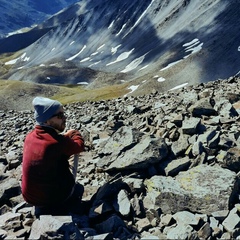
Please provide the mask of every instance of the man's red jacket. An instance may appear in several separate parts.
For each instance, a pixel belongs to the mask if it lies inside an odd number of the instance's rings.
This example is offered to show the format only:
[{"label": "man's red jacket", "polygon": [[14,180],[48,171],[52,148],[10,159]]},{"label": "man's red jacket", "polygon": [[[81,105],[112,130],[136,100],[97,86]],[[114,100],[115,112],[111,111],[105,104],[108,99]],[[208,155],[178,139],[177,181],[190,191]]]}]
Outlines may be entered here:
[{"label": "man's red jacket", "polygon": [[22,176],[22,195],[27,202],[36,206],[44,206],[60,204],[69,197],[75,183],[73,176],[69,169],[69,164],[68,160],[71,155],[79,153],[84,150],[84,143],[83,139],[78,131],[76,131],[70,135],[63,135],[59,134],[52,128],[37,125],[34,130],[27,135],[25,139],[23,151]]}]

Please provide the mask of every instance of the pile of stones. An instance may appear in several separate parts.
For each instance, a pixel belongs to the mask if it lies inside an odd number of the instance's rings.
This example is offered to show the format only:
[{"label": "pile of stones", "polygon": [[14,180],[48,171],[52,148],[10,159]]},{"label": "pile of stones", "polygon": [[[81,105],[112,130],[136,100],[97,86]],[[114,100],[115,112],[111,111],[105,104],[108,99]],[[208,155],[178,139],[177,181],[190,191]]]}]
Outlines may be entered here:
[{"label": "pile of stones", "polygon": [[65,216],[54,216],[44,215],[37,218],[33,215],[34,207],[24,202],[21,193],[21,175],[22,149],[25,135],[34,128],[33,109],[22,111],[8,110],[0,111],[0,166],[0,239],[142,239],[240,239],[240,202],[239,198],[240,144],[240,82],[238,77],[232,77],[226,80],[219,80],[164,93],[153,92],[145,96],[128,96],[111,100],[92,102],[77,102],[64,106],[68,117],[68,128],[79,129],[86,140],[86,151],[80,155],[77,181],[85,187],[83,201],[92,201],[89,211],[82,215],[72,214]]}]

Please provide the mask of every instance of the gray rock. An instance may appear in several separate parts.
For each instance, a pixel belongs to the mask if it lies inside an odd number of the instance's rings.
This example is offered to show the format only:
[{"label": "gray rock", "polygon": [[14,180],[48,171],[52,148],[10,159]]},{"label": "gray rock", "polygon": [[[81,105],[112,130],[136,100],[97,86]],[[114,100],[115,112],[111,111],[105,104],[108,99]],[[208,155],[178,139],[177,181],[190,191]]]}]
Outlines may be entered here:
[{"label": "gray rock", "polygon": [[202,226],[198,232],[198,234],[199,238],[203,239],[207,239],[211,236],[212,232],[212,228],[211,228],[209,223],[208,222],[206,223]]},{"label": "gray rock", "polygon": [[228,151],[221,150],[217,156],[217,159],[222,167],[229,169],[237,173],[239,171],[240,171],[240,152],[240,146],[237,147],[233,148],[232,148]]},{"label": "gray rock", "polygon": [[202,142],[204,144],[208,144],[210,140],[214,138],[216,136],[217,132],[215,128],[211,128],[207,130],[204,132],[205,133],[199,135],[197,140]]},{"label": "gray rock", "polygon": [[165,161],[164,163],[160,163],[159,166],[160,169],[165,172],[166,176],[176,176],[180,171],[184,171],[188,170],[189,167],[191,163],[191,159],[190,161],[189,157],[183,157],[185,158],[181,158],[173,160]]},{"label": "gray rock", "polygon": [[191,237],[194,233],[194,228],[189,225],[179,224],[175,227],[171,227],[173,228],[168,229],[168,231],[166,231],[167,239],[188,239],[190,238],[191,240]]},{"label": "gray rock", "polygon": [[[191,210],[193,212],[199,212],[209,214],[214,211],[225,210],[231,204],[231,196],[236,194],[237,189],[236,175],[232,172],[226,169],[223,169],[219,167],[212,167],[205,165],[201,165],[184,172],[180,172],[175,178],[159,176],[154,176],[144,182],[147,189],[147,197],[152,201],[155,208],[160,207],[163,213],[175,213],[187,209]],[[209,181],[209,177],[216,180],[214,183]],[[221,199],[218,198],[220,192],[223,195]]]},{"label": "gray rock", "polygon": [[171,148],[172,151],[175,157],[177,157],[184,153],[187,149],[189,147],[188,136],[186,135],[181,135],[178,140],[172,143]]},{"label": "gray rock", "polygon": [[176,213],[173,216],[174,219],[176,220],[177,224],[182,224],[186,225],[197,226],[199,224],[199,220],[201,220],[192,213],[187,211],[180,211]]},{"label": "gray rock", "polygon": [[222,222],[228,215],[229,214],[229,210],[222,210],[218,211],[215,211],[210,214],[216,219]]},{"label": "gray rock", "polygon": [[0,215],[0,225],[1,229],[4,225],[5,226],[6,223],[14,222],[15,221],[19,221],[21,220],[21,216],[23,216],[19,213],[16,213],[8,212],[2,215]]},{"label": "gray rock", "polygon": [[91,123],[92,119],[92,116],[87,116],[80,118],[80,121],[85,124],[87,124]]},{"label": "gray rock", "polygon": [[172,225],[173,222],[175,222],[173,219],[173,215],[171,214],[161,214],[160,219],[160,227],[164,227]]},{"label": "gray rock", "polygon": [[222,234],[221,239],[231,239],[231,234],[228,232],[226,232]]},{"label": "gray rock", "polygon": [[223,227],[230,233],[232,233],[236,227],[237,228],[240,227],[240,216],[238,214],[238,208],[240,207],[239,204],[233,208],[229,213],[229,214],[226,219],[222,222]]},{"label": "gray rock", "polygon": [[0,202],[4,202],[3,203],[8,199],[13,198],[11,197],[18,196],[21,192],[21,191],[19,183],[17,179],[12,177],[8,177],[10,178],[7,178],[2,181],[1,180],[0,197]]},{"label": "gray rock", "polygon": [[197,156],[202,154],[204,150],[204,149],[203,145],[201,141],[198,141],[194,143],[192,147],[192,152],[193,156]]},{"label": "gray rock", "polygon": [[186,106],[191,105],[197,102],[198,100],[198,96],[197,92],[193,89],[191,90],[189,90],[188,93],[184,92],[181,92],[179,95],[180,98],[183,99],[183,104]]},{"label": "gray rock", "polygon": [[208,146],[211,148],[217,148],[220,140],[220,134],[218,131],[213,138],[208,141]]},{"label": "gray rock", "polygon": [[142,192],[144,189],[143,179],[130,177],[122,180],[124,181],[124,182],[128,184],[128,185],[131,190],[131,192],[135,193],[136,192]]},{"label": "gray rock", "polygon": [[151,223],[152,227],[154,227],[158,226],[158,225],[160,222],[160,213],[157,211],[153,209],[150,209],[146,211],[146,216],[150,223]]},{"label": "gray rock", "polygon": [[111,163],[107,170],[109,171],[114,170],[140,169],[145,169],[151,165],[154,164],[158,163],[164,159],[167,156],[168,150],[167,146],[162,138],[153,138],[149,136],[146,136],[145,138],[141,140],[138,144],[129,150],[124,153],[121,154],[116,160]]},{"label": "gray rock", "polygon": [[136,226],[139,232],[141,232],[149,230],[152,226],[148,219],[149,218],[141,218],[143,219],[139,219],[136,223]]},{"label": "gray rock", "polygon": [[212,217],[210,217],[209,220],[210,225],[209,225],[212,230],[213,228],[213,232],[214,231],[219,228],[219,222],[216,218]]},{"label": "gray rock", "polygon": [[144,213],[143,205],[141,199],[139,199],[137,195],[134,195],[134,196],[130,201],[132,208],[134,212],[135,216],[140,217],[144,216],[145,212]]},{"label": "gray rock", "polygon": [[216,116],[218,114],[217,112],[212,106],[209,98],[203,98],[196,102],[195,103],[195,104],[190,107],[189,110],[195,118],[196,117],[200,117],[204,115],[207,116]]},{"label": "gray rock", "polygon": [[77,239],[84,239],[82,234],[80,233],[78,229],[72,221],[72,220],[71,216],[57,216],[43,215],[39,217],[41,218],[34,221],[32,226],[31,231],[29,238],[30,239],[50,238],[54,236],[63,237],[68,239],[74,235]]},{"label": "gray rock", "polygon": [[127,149],[128,149],[134,146],[139,142],[140,138],[143,134],[138,131],[135,130],[128,127],[122,127],[116,132],[114,134],[111,138],[107,140],[105,146],[103,146],[99,154],[107,157],[103,157],[98,161],[97,166],[99,167],[103,167],[110,164],[112,162],[123,152]]},{"label": "gray rock", "polygon": [[128,197],[128,192],[127,194],[126,190],[120,190],[120,191],[117,196],[117,201],[115,205],[116,207],[115,206],[116,211],[118,211],[121,215],[125,217],[129,216],[129,215],[131,211],[131,204]]},{"label": "gray rock", "polygon": [[220,236],[221,232],[222,234],[223,229],[222,225],[220,225],[218,220],[216,218],[212,217],[210,217],[209,220],[209,224],[210,228],[212,231],[212,236],[215,237]]},{"label": "gray rock", "polygon": [[[184,190],[188,191],[192,198],[197,197],[193,202],[194,207],[192,208],[190,202],[188,205],[189,209],[191,209],[195,212],[199,212],[208,214],[215,211],[222,210],[227,210],[232,203],[232,196],[236,194],[238,186],[238,182],[236,178],[236,174],[226,169],[221,168],[217,166],[213,167],[203,164],[189,170],[185,172],[181,172],[176,176],[176,180]],[[221,199],[218,198],[219,194],[223,195]],[[215,179],[214,183],[209,179]],[[200,199],[201,204],[197,203]]]},{"label": "gray rock", "polygon": [[236,116],[238,116],[238,115],[237,111],[233,108],[232,104],[227,100],[223,100],[225,99],[219,101],[215,104],[214,108],[218,111],[219,115],[224,117],[229,118]]},{"label": "gray rock", "polygon": [[200,123],[201,119],[200,121],[200,118],[188,118],[190,119],[185,119],[183,122],[182,128],[183,134],[193,135],[193,134],[197,133],[198,127]]},{"label": "gray rock", "polygon": [[[151,232],[152,233],[150,233],[146,231],[142,232],[142,236],[141,240],[157,240],[161,239],[163,240],[168,238],[163,234],[162,234],[158,228],[154,228]],[[151,230],[150,228],[149,232]]]}]

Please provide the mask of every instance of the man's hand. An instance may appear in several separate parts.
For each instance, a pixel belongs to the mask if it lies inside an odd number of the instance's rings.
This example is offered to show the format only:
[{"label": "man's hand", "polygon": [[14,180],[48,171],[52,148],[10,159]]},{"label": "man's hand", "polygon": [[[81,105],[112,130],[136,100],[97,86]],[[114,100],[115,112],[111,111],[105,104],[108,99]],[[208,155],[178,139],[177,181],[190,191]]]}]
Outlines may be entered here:
[{"label": "man's hand", "polygon": [[64,135],[70,137],[71,138],[75,135],[79,134],[80,136],[80,132],[79,131],[74,129],[72,129],[68,130],[65,134],[64,132]]}]

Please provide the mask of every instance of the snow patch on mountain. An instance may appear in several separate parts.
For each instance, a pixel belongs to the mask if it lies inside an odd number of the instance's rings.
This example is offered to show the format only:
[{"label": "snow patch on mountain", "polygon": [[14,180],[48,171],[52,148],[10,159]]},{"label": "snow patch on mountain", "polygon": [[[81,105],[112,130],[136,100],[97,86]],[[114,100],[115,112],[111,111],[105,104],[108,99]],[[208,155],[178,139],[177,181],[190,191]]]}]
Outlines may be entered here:
[{"label": "snow patch on mountain", "polygon": [[73,60],[77,57],[83,52],[86,47],[86,45],[84,45],[80,51],[78,53],[71,57],[65,60],[68,61],[72,61]]},{"label": "snow patch on mountain", "polygon": [[[17,42],[26,41],[26,36],[35,37],[39,33],[39,38],[24,49],[25,56],[5,63],[12,66],[5,78],[40,82],[48,76],[52,62],[57,64],[55,74],[48,83],[67,83],[76,84],[80,82],[86,82],[92,86],[101,86],[101,80],[104,85],[121,83],[122,79],[138,87],[136,91],[144,91],[149,82],[162,91],[173,89],[176,87],[214,80],[231,76],[239,71],[240,60],[239,56],[240,48],[238,42],[240,35],[238,20],[238,10],[240,6],[240,1],[231,2],[218,0],[204,0],[200,2],[196,0],[185,0],[173,1],[151,0],[140,1],[136,0],[118,0],[114,1],[106,0],[82,0],[53,16],[26,35],[12,36],[8,39]],[[0,48],[5,49],[4,44],[0,44]],[[8,44],[9,50],[14,44]],[[36,68],[42,65],[46,67],[38,69]],[[70,67],[72,71],[67,71]]]},{"label": "snow patch on mountain", "polygon": [[184,59],[187,58],[193,54],[197,53],[198,52],[202,49],[203,43],[200,42],[199,39],[193,39],[193,40],[189,42],[182,45],[184,47],[184,51],[187,53],[189,52],[191,53],[185,56],[181,59],[174,62],[170,63],[165,67],[160,70],[161,71],[163,71],[170,68],[171,67],[179,63]]},{"label": "snow patch on mountain", "polygon": [[184,87],[188,85],[188,83],[184,83],[179,85],[178,85],[171,89],[169,90],[171,91],[179,89]]},{"label": "snow patch on mountain", "polygon": [[117,58],[116,60],[105,65],[108,66],[109,66],[116,63],[124,60],[127,59],[134,50],[134,48],[130,50],[131,51],[121,53]]},{"label": "snow patch on mountain", "polygon": [[126,96],[132,93],[138,89],[139,85],[133,85],[129,87],[126,89],[132,90],[130,92],[124,95],[125,96]]}]

